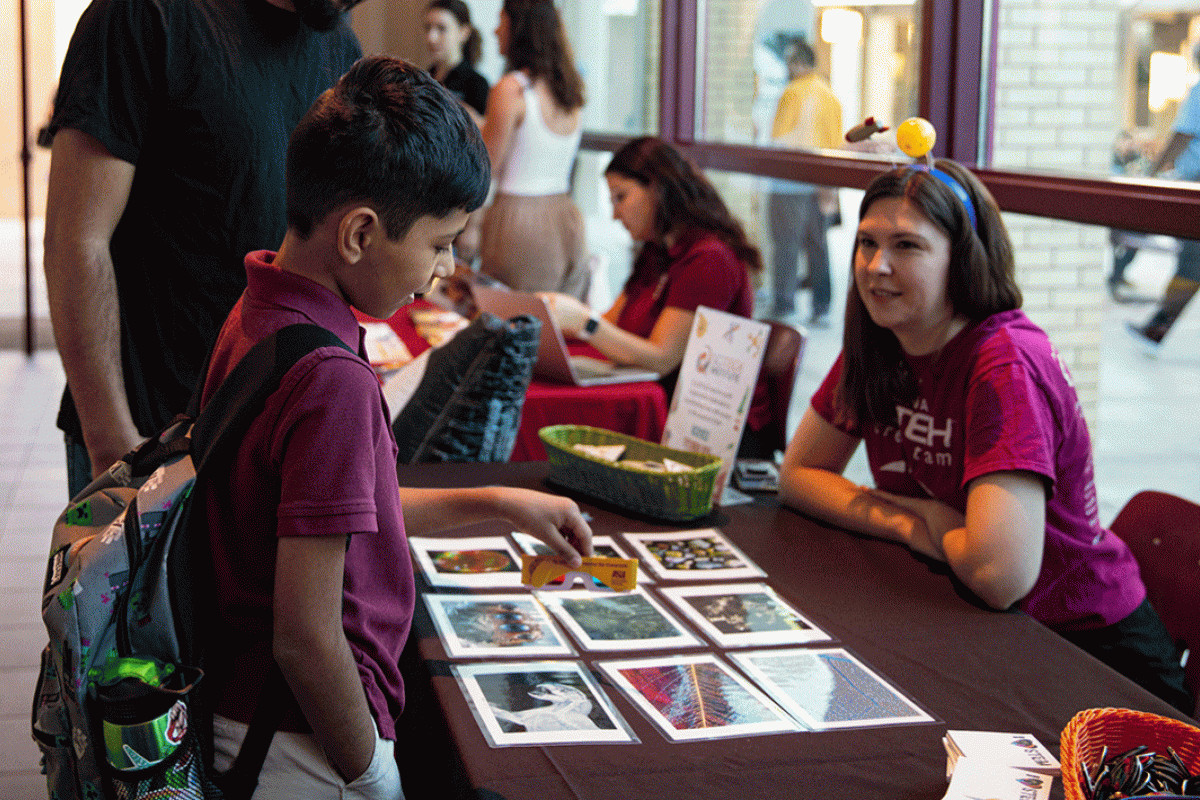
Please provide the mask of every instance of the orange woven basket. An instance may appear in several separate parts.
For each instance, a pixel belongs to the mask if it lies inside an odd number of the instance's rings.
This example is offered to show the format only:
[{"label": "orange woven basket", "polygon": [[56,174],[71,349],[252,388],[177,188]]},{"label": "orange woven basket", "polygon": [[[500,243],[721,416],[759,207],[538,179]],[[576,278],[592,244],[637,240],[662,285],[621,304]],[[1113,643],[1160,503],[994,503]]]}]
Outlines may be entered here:
[{"label": "orange woven basket", "polygon": [[1168,746],[1172,748],[1193,775],[1200,771],[1200,729],[1181,721],[1144,712],[1117,708],[1094,708],[1078,712],[1069,722],[1062,732],[1060,739],[1061,776],[1066,800],[1086,800],[1085,788],[1080,771],[1081,764],[1094,771],[1106,746],[1109,758],[1140,745],[1145,745],[1150,751],[1166,754]]}]

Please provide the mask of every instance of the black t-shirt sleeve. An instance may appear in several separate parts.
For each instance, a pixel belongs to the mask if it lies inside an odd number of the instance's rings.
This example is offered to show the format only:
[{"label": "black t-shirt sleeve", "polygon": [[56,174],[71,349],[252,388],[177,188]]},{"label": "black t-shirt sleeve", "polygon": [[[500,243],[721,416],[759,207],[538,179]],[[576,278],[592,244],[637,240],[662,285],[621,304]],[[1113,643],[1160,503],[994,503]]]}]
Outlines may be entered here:
[{"label": "black t-shirt sleeve", "polygon": [[490,87],[486,79],[479,72],[472,71],[464,89],[464,101],[481,115],[485,115],[488,95]]},{"label": "black t-shirt sleeve", "polygon": [[58,87],[50,129],[52,134],[65,127],[81,131],[97,138],[114,157],[136,164],[151,124],[153,104],[162,89],[155,83],[167,74],[165,55],[165,21],[158,3],[126,0],[95,0],[83,14],[70,41]]},{"label": "black t-shirt sleeve", "polygon": [[447,73],[443,81],[445,87],[453,94],[481,115],[485,115],[489,86],[487,80],[466,61],[462,61]]}]

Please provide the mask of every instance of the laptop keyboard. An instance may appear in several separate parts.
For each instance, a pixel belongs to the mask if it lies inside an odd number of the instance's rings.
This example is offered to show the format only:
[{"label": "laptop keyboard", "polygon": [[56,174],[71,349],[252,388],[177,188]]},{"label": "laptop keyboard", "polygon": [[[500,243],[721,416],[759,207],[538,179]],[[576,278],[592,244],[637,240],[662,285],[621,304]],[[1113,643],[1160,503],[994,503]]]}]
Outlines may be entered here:
[{"label": "laptop keyboard", "polygon": [[615,368],[614,363],[586,356],[570,356],[570,362],[572,369],[578,377],[586,378],[591,377],[602,377],[614,374]]}]

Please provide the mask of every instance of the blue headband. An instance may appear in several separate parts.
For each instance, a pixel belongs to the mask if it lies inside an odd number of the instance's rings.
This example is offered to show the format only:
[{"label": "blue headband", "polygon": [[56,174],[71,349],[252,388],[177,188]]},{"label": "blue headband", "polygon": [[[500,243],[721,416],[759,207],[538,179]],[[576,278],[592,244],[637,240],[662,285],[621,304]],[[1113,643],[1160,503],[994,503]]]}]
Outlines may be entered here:
[{"label": "blue headband", "polygon": [[951,175],[937,168],[922,164],[912,164],[912,169],[926,172],[936,178],[949,188],[960,201],[965,208],[973,229],[978,233],[978,227],[975,209],[969,194],[963,186]]}]

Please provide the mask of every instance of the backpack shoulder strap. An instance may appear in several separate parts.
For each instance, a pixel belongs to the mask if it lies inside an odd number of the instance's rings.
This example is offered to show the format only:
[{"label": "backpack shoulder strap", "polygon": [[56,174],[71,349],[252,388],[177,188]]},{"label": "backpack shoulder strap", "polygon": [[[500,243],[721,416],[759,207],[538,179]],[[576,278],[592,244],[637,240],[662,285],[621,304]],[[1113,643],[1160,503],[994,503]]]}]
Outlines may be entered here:
[{"label": "backpack shoulder strap", "polygon": [[[196,388],[189,411],[195,420],[190,435],[193,465],[198,481],[204,464],[227,461],[228,447],[239,441],[263,407],[267,397],[277,389],[287,373],[299,360],[320,347],[337,346],[352,352],[335,334],[317,325],[301,323],[284,327],[257,343],[222,382],[208,403],[196,414],[204,380]],[[280,719],[289,690],[277,663],[273,662],[271,671],[262,690],[244,741],[229,771],[214,778],[230,800],[249,799],[254,792],[258,776]],[[192,560],[193,566],[207,549],[207,543],[191,537],[190,546],[200,549]],[[207,725],[204,734],[208,743],[206,757],[211,765],[211,727]]]},{"label": "backpack shoulder strap", "polygon": [[209,401],[197,415],[191,433],[193,461],[197,474],[222,442],[238,440],[261,411],[268,396],[277,389],[286,373],[301,359],[322,346],[337,346],[353,353],[342,340],[329,330],[313,324],[297,323],[280,329],[256,344],[225,379]]}]

